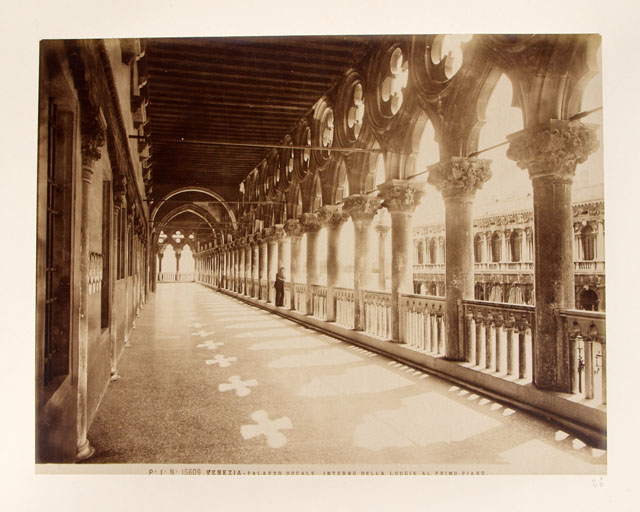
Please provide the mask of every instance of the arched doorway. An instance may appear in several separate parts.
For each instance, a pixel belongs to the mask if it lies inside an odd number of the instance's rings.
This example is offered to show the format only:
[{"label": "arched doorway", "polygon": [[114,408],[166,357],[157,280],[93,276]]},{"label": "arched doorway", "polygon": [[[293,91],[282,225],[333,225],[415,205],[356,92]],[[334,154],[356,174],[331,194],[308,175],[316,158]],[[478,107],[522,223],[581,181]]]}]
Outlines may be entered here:
[{"label": "arched doorway", "polygon": [[599,311],[599,300],[598,296],[596,292],[590,289],[583,289],[580,294],[579,299],[580,309],[591,311]]}]

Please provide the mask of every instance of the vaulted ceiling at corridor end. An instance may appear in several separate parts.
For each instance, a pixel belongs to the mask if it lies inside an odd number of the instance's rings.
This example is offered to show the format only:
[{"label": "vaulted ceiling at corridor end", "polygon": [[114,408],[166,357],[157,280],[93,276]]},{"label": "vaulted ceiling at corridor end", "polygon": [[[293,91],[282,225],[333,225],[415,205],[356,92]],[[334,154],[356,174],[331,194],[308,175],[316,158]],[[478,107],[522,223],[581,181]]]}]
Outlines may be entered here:
[{"label": "vaulted ceiling at corridor end", "polygon": [[[149,150],[147,194],[154,203],[154,228],[182,221],[202,234],[202,240],[222,240],[223,233],[241,236],[251,232],[258,224],[268,226],[311,211],[320,204],[336,204],[345,195],[376,190],[375,163],[383,154],[385,179],[406,179],[425,170],[416,167],[417,140],[427,120],[432,123],[441,161],[475,152],[487,102],[499,77],[504,73],[513,84],[514,104],[522,110],[524,128],[532,128],[551,119],[569,119],[580,112],[583,89],[597,69],[596,54],[601,38],[593,35],[476,35],[471,37],[433,35],[421,36],[274,37],[209,39],[141,39],[136,68],[144,112],[136,137]],[[216,196],[190,191],[188,187],[210,190]]]}]

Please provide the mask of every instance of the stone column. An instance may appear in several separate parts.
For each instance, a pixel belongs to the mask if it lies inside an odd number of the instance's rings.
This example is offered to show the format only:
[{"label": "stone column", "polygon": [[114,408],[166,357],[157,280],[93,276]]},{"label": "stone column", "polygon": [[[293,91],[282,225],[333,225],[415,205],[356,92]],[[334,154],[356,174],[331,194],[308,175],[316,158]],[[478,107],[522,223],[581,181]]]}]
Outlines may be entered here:
[{"label": "stone column", "polygon": [[239,268],[238,272],[239,282],[238,287],[238,291],[241,295],[245,293],[245,281],[246,253],[245,255],[246,240],[243,238],[239,240],[239,253],[238,264]]},{"label": "stone column", "polygon": [[354,325],[356,330],[364,330],[364,308],[363,291],[371,287],[370,239],[370,231],[371,223],[377,211],[380,207],[381,200],[377,197],[361,195],[353,195],[345,198],[343,208],[352,218],[354,225]]},{"label": "stone column", "polygon": [[180,247],[175,249],[176,268],[175,272],[176,272],[175,280],[177,281],[178,279],[180,259],[181,257],[182,247]]},{"label": "stone column", "polygon": [[334,295],[334,288],[341,283],[342,275],[342,263],[340,257],[340,251],[339,242],[342,229],[344,223],[348,218],[348,214],[338,205],[328,205],[323,207],[317,212],[322,223],[327,229],[327,317],[327,321],[334,322],[336,319],[336,315]]},{"label": "stone column", "polygon": [[476,192],[491,175],[489,168],[490,161],[474,158],[452,157],[450,161],[437,164],[429,167],[428,181],[439,189],[443,195],[445,206],[445,339],[445,355],[450,360],[465,360],[465,353],[463,319],[458,316],[458,305],[461,300],[474,298],[473,236],[472,213],[472,204]]},{"label": "stone column", "polygon": [[[383,224],[378,224],[375,228],[378,235],[378,288],[381,292],[386,290],[386,240],[388,233],[391,227]],[[422,250],[422,245],[418,247]],[[426,261],[424,257],[422,261]]]},{"label": "stone column", "polygon": [[90,254],[89,239],[90,221],[89,208],[91,189],[91,183],[95,164],[101,157],[100,149],[105,141],[103,118],[94,118],[84,113],[81,122],[82,180],[81,217],[80,242],[80,289],[79,312],[78,347],[77,394],[77,428],[76,461],[85,460],[92,456],[95,450],[87,438],[88,426],[88,408],[87,403],[88,381],[89,313],[89,284]]},{"label": "stone column", "polygon": [[[264,233],[260,233],[259,246],[259,275],[260,285],[261,285],[267,282],[267,292],[268,290],[268,276],[267,243],[264,237]],[[264,297],[262,291],[262,286],[260,286],[260,291],[258,298],[266,301],[268,297],[268,293]]]},{"label": "stone column", "polygon": [[302,236],[304,232],[302,227],[297,219],[288,219],[284,225],[284,229],[290,240],[290,263],[289,274],[291,294],[290,303],[292,309],[302,311],[303,306],[299,304],[295,303],[295,283],[300,283],[302,279],[300,273],[302,253],[301,249],[302,245]]},{"label": "stone column", "polygon": [[252,287],[252,291],[251,296],[254,298],[258,298],[259,295],[258,290],[259,271],[260,265],[260,253],[259,244],[256,238],[253,234],[250,239],[251,243],[251,250],[252,254],[251,263],[251,276],[254,283]]},{"label": "stone column", "polygon": [[511,142],[506,156],[516,161],[520,168],[528,169],[533,187],[534,213],[534,265],[535,315],[533,379],[537,387],[569,392],[569,348],[556,331],[556,313],[558,309],[574,307],[573,218],[571,187],[577,164],[586,161],[588,156],[598,148],[595,126],[575,121],[551,120],[546,124],[513,134],[507,138]]},{"label": "stone column", "polygon": [[276,274],[278,270],[278,262],[279,258],[278,249],[278,244],[283,235],[283,230],[281,225],[276,225],[268,228],[265,231],[267,242],[267,293],[268,301],[275,303],[275,290],[274,286]]},{"label": "stone column", "polygon": [[300,224],[307,236],[306,241],[306,314],[313,315],[313,304],[312,285],[317,284],[320,276],[318,267],[317,246],[318,233],[322,226],[321,221],[317,213],[304,213],[300,219]]},{"label": "stone column", "polygon": [[250,237],[247,236],[244,248],[244,294],[248,296],[250,295],[250,284],[252,268],[252,248],[250,244]]},{"label": "stone column", "polygon": [[400,342],[400,296],[404,293],[413,293],[413,264],[412,221],[413,213],[423,193],[421,185],[410,181],[396,180],[391,180],[378,187],[383,200],[382,206],[387,208],[391,216],[391,234],[392,238],[391,271],[391,341]]}]

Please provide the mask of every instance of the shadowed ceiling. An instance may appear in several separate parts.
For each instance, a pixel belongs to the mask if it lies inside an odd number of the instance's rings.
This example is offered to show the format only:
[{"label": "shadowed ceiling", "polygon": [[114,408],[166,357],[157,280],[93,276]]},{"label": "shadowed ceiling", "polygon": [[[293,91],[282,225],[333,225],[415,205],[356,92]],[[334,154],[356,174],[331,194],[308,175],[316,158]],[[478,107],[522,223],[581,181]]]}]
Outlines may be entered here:
[{"label": "shadowed ceiling", "polygon": [[150,127],[152,146],[154,190],[187,185],[218,186],[237,186],[269,152],[268,148],[209,145],[195,141],[217,142],[277,144],[336,82],[347,69],[360,60],[375,37],[318,36],[314,37],[279,37],[204,39],[146,39],[146,56],[148,71]]}]

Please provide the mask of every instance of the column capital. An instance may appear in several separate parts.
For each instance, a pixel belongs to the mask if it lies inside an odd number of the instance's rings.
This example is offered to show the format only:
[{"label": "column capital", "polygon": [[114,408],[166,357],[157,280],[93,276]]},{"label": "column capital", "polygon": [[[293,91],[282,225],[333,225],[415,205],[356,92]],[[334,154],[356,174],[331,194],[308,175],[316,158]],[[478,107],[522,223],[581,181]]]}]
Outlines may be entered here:
[{"label": "column capital", "polygon": [[82,163],[83,167],[90,167],[101,158],[101,153],[100,149],[105,143],[105,134],[106,122],[101,110],[98,110],[81,116],[81,143]]},{"label": "column capital", "polygon": [[383,200],[382,205],[391,213],[413,213],[423,194],[424,184],[411,181],[393,179],[377,187]]},{"label": "column capital", "polygon": [[344,199],[343,209],[351,216],[354,221],[367,221],[371,222],[381,205],[381,199],[376,196],[371,196],[355,194]]},{"label": "column capital", "polygon": [[323,226],[318,214],[316,213],[303,213],[299,219],[299,223],[304,231],[305,232],[316,232],[320,230]]},{"label": "column capital", "polygon": [[289,237],[295,237],[299,238],[305,233],[298,219],[287,219],[284,225],[284,230]]},{"label": "column capital", "polygon": [[492,175],[490,169],[490,160],[466,157],[452,157],[449,161],[442,162],[429,166],[428,183],[432,184],[442,193],[443,197],[467,196],[472,197],[476,191],[482,188],[484,182],[488,181]]},{"label": "column capital", "polygon": [[278,242],[284,235],[284,230],[282,225],[275,225],[270,227],[269,227],[264,230],[264,239],[269,243]]},{"label": "column capital", "polygon": [[572,179],[575,173],[577,164],[585,162],[590,154],[596,151],[599,146],[599,142],[596,135],[597,125],[585,124],[579,121],[558,120],[552,119],[549,123],[514,133],[507,137],[510,143],[507,153],[507,157],[515,161],[520,168],[528,169],[530,178],[555,177],[559,178]]},{"label": "column capital", "polygon": [[318,217],[323,225],[332,228],[336,228],[340,226],[349,218],[349,214],[343,209],[341,205],[324,205],[317,212]]},{"label": "column capital", "polygon": [[390,230],[392,228],[388,225],[382,224],[376,224],[375,229],[382,238],[384,238]]}]

